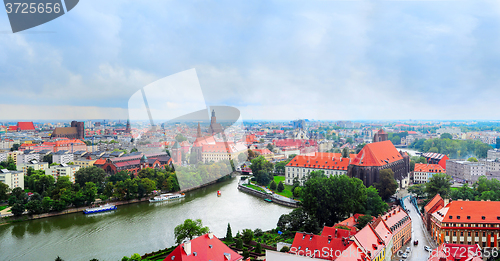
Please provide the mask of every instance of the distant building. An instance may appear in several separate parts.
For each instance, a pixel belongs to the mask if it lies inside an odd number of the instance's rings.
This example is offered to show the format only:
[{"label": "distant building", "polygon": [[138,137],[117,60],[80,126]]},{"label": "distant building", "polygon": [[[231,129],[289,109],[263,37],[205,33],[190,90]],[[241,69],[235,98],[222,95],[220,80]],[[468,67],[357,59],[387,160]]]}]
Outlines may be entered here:
[{"label": "distant building", "polygon": [[25,153],[19,154],[17,156],[17,162],[20,164],[27,163],[32,160],[40,160],[40,154],[34,153],[26,153],[26,150]]},{"label": "distant building", "polygon": [[9,131],[26,132],[24,131],[30,132],[34,132],[35,130],[35,128],[33,122],[18,122],[17,125],[13,126],[9,126]]},{"label": "distant building", "polygon": [[70,153],[66,150],[61,150],[57,152],[52,154],[52,159],[53,163],[64,164],[75,161],[74,160],[74,154]]},{"label": "distant building", "polygon": [[349,176],[358,178],[363,181],[364,185],[368,187],[379,181],[379,172],[384,169],[391,169],[394,173],[394,178],[400,182],[400,186],[403,187],[410,171],[409,161],[409,155],[404,152],[399,152],[394,146],[391,141],[385,140],[387,141],[379,141],[365,145],[362,150],[358,153],[349,166],[348,173]]},{"label": "distant building", "polygon": [[79,139],[84,139],[85,137],[84,122],[71,121],[71,127],[57,127],[53,132],[51,136],[52,140],[54,138],[58,138]]},{"label": "distant building", "polygon": [[447,166],[446,170],[448,175],[468,182],[473,182],[477,181],[480,176],[486,175],[487,167],[483,162],[471,162],[463,160],[446,160]]},{"label": "distant building", "polygon": [[128,171],[134,174],[145,168],[161,168],[166,165],[170,165],[172,161],[168,154],[164,153],[158,154],[141,154],[129,156],[125,156],[116,158],[101,159],[94,161],[94,166],[97,166],[103,169],[106,173],[111,175],[115,174],[120,171]]},{"label": "distant building", "polygon": [[23,171],[10,171],[6,169],[0,169],[0,182],[4,183],[8,185],[10,190],[11,190],[17,187],[24,189],[24,175]]},{"label": "distant building", "polygon": [[388,134],[382,129],[381,129],[376,133],[375,133],[373,138],[373,142],[380,142],[388,140]]},{"label": "distant building", "polygon": [[94,166],[94,164],[96,161],[96,159],[93,159],[90,157],[86,158],[75,159],[73,162],[74,164],[79,166],[82,167],[89,167]]},{"label": "distant building", "polygon": [[447,156],[444,154],[430,152],[424,153],[421,155],[426,158],[428,164],[437,164],[441,166],[442,168],[446,170],[446,161],[449,160],[448,156]]},{"label": "distant building", "polygon": [[[487,159],[491,159],[495,160],[496,159],[500,159],[500,149],[490,149],[492,150],[488,150],[487,155]],[[498,142],[497,144],[499,144]]]},{"label": "distant building", "polygon": [[263,149],[257,149],[253,150],[253,151],[258,153],[263,156],[266,160],[271,161],[274,157],[274,155],[269,149],[265,148]]},{"label": "distant building", "polygon": [[417,184],[427,183],[432,176],[437,173],[446,173],[446,170],[439,165],[437,164],[427,164],[417,163],[416,165],[415,163],[414,173],[413,177],[414,177],[413,181],[416,185]]},{"label": "distant building", "polygon": [[223,132],[223,128],[221,124],[217,123],[216,120],[215,111],[213,110],[212,109],[211,122],[208,130],[209,132],[212,136],[218,134],[216,133],[221,133]]},{"label": "distant building", "polygon": [[224,261],[240,261],[244,258],[236,252],[231,249],[211,233],[208,233],[181,244],[174,249],[163,261],[196,261],[201,260]]},{"label": "distant building", "polygon": [[50,167],[46,172],[47,175],[51,175],[57,180],[59,177],[64,176],[68,176],[71,182],[75,183],[75,174],[81,167],[77,165],[58,164],[60,165],[50,166]]},{"label": "distant building", "polygon": [[306,128],[306,121],[302,119],[298,120],[292,122],[293,124],[293,128],[296,129],[300,129],[305,130]]}]

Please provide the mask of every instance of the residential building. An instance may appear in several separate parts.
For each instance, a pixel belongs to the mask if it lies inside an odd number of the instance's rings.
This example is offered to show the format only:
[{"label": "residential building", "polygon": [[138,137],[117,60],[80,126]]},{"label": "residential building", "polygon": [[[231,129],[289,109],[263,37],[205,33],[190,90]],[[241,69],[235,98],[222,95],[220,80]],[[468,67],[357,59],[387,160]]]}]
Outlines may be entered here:
[{"label": "residential building", "polygon": [[410,216],[399,206],[393,208],[386,213],[382,217],[383,220],[389,228],[393,236],[393,241],[392,254],[396,253],[399,250],[407,243],[411,240],[411,236],[412,224]]},{"label": "residential building", "polygon": [[53,163],[64,164],[69,163],[74,161],[74,154],[72,153],[70,153],[66,150],[60,150],[60,151],[53,153],[52,156]]},{"label": "residential building", "polygon": [[258,153],[263,156],[266,160],[270,161],[273,160],[274,156],[274,155],[269,149],[265,148],[263,149],[257,149],[253,150],[253,151]]},{"label": "residential building", "polygon": [[386,255],[392,256],[392,253],[386,253],[386,249],[384,241],[376,232],[372,225],[368,224],[354,235],[352,238],[360,248],[363,249],[367,256],[368,260],[379,261],[386,260]]},{"label": "residential building", "polygon": [[79,166],[83,168],[84,167],[90,167],[95,165],[93,164],[97,161],[96,160],[91,158],[92,157],[89,157],[85,158],[75,159],[73,162],[74,164]]},{"label": "residential building", "polygon": [[378,217],[371,225],[375,230],[376,234],[384,241],[385,249],[385,261],[390,261],[392,256],[393,242],[393,235],[390,229],[382,217]]},{"label": "residential building", "polygon": [[341,153],[323,153],[317,152],[314,156],[296,155],[285,167],[285,185],[293,185],[293,181],[296,177],[302,182],[312,171],[316,171],[320,170],[324,171],[326,175],[340,175],[347,174],[348,168],[352,158],[342,158]]},{"label": "residential building", "polygon": [[238,261],[243,260],[243,257],[236,252],[231,249],[211,233],[208,233],[181,244],[174,249],[163,261],[196,261],[201,260],[224,261]]},{"label": "residential building", "polygon": [[77,165],[58,164],[60,165],[58,165],[50,166],[50,168],[46,170],[46,175],[52,175],[56,180],[61,176],[68,176],[71,182],[75,183],[75,174],[81,167]]},{"label": "residential building", "polygon": [[413,178],[413,183],[418,184],[427,183],[432,176],[437,173],[446,173],[446,170],[439,165],[437,164],[428,164],[417,163],[415,166],[413,175],[414,179]]},{"label": "residential building", "polygon": [[478,180],[479,176],[486,175],[486,165],[482,162],[473,162],[462,160],[447,160],[447,167],[446,169],[449,176],[463,180],[467,182],[474,182]]},{"label": "residential building", "polygon": [[500,149],[490,149],[492,150],[488,150],[487,155],[487,159],[493,159],[491,160],[500,159]]},{"label": "residential building", "polygon": [[498,247],[500,222],[500,201],[466,201],[458,200],[450,202],[432,213],[431,220],[431,238],[438,244],[447,243],[473,245],[477,244],[482,248]]},{"label": "residential building", "polygon": [[28,163],[29,161],[34,160],[40,160],[40,154],[34,153],[32,153],[34,151],[28,152],[30,151],[24,151],[24,153],[21,153],[17,155],[17,162],[20,164]]},{"label": "residential building", "polygon": [[348,169],[348,175],[351,177],[355,177],[360,179],[363,181],[364,185],[368,187],[379,181],[379,172],[384,169],[391,169],[394,173],[394,178],[399,182],[401,187],[403,186],[408,176],[410,170],[409,161],[410,163],[409,155],[403,151],[399,152],[394,146],[391,141],[387,140],[388,141],[382,141],[366,144],[363,148],[352,161]]},{"label": "residential building", "polygon": [[425,226],[428,231],[431,229],[431,219],[432,213],[441,208],[445,206],[445,201],[443,200],[439,194],[436,194],[424,207],[424,211],[423,216],[422,218]]},{"label": "residential building", "polygon": [[446,161],[449,160],[448,156],[442,154],[430,152],[428,152],[421,155],[426,158],[428,164],[437,164],[441,166],[442,168],[446,170]]},{"label": "residential building", "polygon": [[15,142],[13,141],[15,140],[9,139],[3,139],[1,140],[0,141],[0,149],[11,149],[13,146]]},{"label": "residential building", "polygon": [[2,182],[8,185],[10,190],[11,190],[17,187],[24,189],[24,175],[23,171],[12,171],[5,169],[0,169],[0,182]]},{"label": "residential building", "polygon": [[481,247],[477,244],[472,245],[466,244],[453,244],[445,243],[440,245],[437,249],[433,250],[433,251],[428,260],[429,261],[484,261],[481,257],[482,253],[481,252]]},{"label": "residential building", "polygon": [[0,153],[0,162],[5,161],[8,159],[8,153]]},{"label": "residential building", "polygon": [[23,153],[24,152],[18,151],[9,151],[11,152],[7,152],[7,157],[11,157],[16,165],[17,165],[18,162],[17,157],[19,155]]},{"label": "residential building", "polygon": [[46,171],[48,168],[48,163],[46,162],[40,162],[36,160],[30,160],[29,162],[20,164],[17,164],[17,170],[22,170],[24,174],[27,174],[27,172],[30,167],[34,169],[32,170],[41,170]]}]

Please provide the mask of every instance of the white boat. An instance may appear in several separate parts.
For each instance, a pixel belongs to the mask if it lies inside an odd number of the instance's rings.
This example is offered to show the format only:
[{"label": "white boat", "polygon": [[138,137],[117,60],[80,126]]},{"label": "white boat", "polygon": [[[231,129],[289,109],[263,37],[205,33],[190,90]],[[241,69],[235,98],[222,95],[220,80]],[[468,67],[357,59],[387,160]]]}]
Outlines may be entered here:
[{"label": "white boat", "polygon": [[158,202],[170,200],[179,199],[186,197],[184,193],[178,194],[166,193],[168,194],[162,194],[159,196],[155,196],[154,198],[150,199],[149,198],[149,202]]},{"label": "white boat", "polygon": [[89,214],[96,213],[113,210],[115,210],[118,208],[114,205],[108,204],[106,204],[98,207],[88,208],[83,211],[85,215],[86,214]]}]

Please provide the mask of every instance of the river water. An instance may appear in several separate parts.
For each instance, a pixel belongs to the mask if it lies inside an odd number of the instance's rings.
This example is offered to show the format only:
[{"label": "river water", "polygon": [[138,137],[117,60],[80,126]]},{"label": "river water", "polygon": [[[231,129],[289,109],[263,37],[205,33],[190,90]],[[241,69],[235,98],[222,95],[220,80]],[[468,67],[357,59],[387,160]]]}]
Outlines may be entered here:
[{"label": "river water", "polygon": [[[230,223],[234,235],[239,230],[260,228],[264,230],[275,228],[280,215],[291,212],[292,209],[275,204],[239,191],[237,187],[239,176],[230,180],[212,185],[198,190],[186,193],[186,198],[175,202],[141,203],[119,206],[116,211],[91,215],[77,213],[23,222],[15,224],[0,226],[0,260],[54,260],[58,255],[64,260],[89,260],[93,258],[100,260],[120,260],[124,255],[129,256],[134,253],[144,254],[175,245],[174,228],[186,219],[202,219],[204,225],[209,227],[217,237],[225,237],[227,224]],[[222,196],[217,198],[216,191],[221,190]]]}]

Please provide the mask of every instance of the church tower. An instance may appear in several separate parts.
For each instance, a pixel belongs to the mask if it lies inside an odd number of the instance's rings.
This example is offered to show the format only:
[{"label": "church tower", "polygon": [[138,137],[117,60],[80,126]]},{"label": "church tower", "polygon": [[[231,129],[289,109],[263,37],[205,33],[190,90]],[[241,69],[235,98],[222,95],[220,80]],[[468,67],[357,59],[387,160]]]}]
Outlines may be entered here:
[{"label": "church tower", "polygon": [[171,157],[174,163],[177,164],[181,164],[182,162],[182,155],[181,148],[178,142],[176,141],[172,148],[171,153]]},{"label": "church tower", "polygon": [[200,124],[198,121],[197,134],[197,138],[201,138],[202,136],[201,135],[201,131]]},{"label": "church tower", "polygon": [[130,124],[130,120],[127,120],[126,128],[125,132],[130,134],[131,133]]},{"label": "church tower", "polygon": [[145,154],[143,154],[143,155],[140,159],[140,169],[143,169],[148,167],[148,160]]}]

